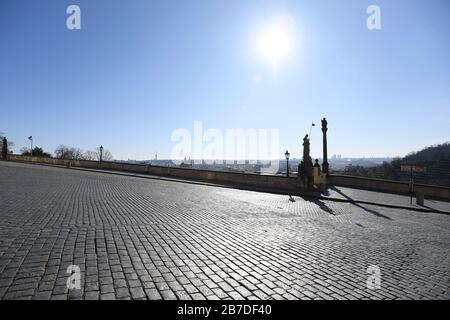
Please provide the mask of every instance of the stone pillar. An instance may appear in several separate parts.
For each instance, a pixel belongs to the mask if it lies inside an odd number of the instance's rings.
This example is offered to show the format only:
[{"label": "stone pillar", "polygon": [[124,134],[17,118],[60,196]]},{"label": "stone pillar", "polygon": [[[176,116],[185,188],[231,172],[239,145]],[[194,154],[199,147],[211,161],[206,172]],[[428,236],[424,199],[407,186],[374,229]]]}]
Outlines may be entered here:
[{"label": "stone pillar", "polygon": [[321,184],[321,171],[320,166],[318,162],[320,160],[316,159],[315,158],[315,163],[313,167],[314,175],[314,185],[318,186],[319,185]]},{"label": "stone pillar", "polygon": [[323,142],[323,158],[322,171],[325,176],[328,176],[329,172],[329,167],[327,155],[327,122],[326,118],[323,118],[322,121]]}]

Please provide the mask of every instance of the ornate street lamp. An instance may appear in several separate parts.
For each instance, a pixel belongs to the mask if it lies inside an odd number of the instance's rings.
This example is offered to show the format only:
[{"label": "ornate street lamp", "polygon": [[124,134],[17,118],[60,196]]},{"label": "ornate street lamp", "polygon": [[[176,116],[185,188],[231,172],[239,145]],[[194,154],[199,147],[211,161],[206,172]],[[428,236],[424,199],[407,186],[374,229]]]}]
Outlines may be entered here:
[{"label": "ornate street lamp", "polygon": [[100,149],[100,165],[102,162],[102,158],[103,150],[103,146],[101,145],[99,149]]},{"label": "ornate street lamp", "polygon": [[289,154],[288,150],[286,150],[285,156],[287,163],[287,177],[289,177],[289,164],[290,152]]},{"label": "ornate street lamp", "polygon": [[30,141],[31,145],[30,154],[32,158],[33,155],[33,138],[34,137],[30,136],[28,138]]}]

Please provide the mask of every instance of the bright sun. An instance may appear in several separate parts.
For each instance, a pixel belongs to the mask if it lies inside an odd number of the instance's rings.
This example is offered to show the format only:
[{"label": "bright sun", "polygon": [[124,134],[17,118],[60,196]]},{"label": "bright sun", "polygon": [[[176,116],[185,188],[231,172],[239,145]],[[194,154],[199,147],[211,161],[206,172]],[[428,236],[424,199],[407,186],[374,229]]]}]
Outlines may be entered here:
[{"label": "bright sun", "polygon": [[292,23],[291,18],[281,17],[272,25],[266,29],[262,31],[259,37],[259,49],[265,58],[269,60],[275,71],[277,67],[279,62],[282,58],[286,57],[290,50],[292,45],[292,40],[291,31]]}]

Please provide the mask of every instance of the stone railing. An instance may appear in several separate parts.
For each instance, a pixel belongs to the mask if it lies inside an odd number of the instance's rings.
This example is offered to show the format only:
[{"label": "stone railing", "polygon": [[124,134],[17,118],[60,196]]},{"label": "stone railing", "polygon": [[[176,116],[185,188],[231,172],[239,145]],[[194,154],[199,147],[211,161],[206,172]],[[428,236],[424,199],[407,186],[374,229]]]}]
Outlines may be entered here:
[{"label": "stone railing", "polygon": [[69,160],[50,158],[25,156],[19,155],[9,155],[8,159],[11,161],[17,161],[75,167],[93,169],[98,169],[128,172],[161,176],[200,181],[207,182],[217,183],[234,186],[240,186],[252,189],[274,191],[283,191],[295,193],[301,191],[305,191],[303,184],[297,177],[291,177],[271,175],[264,175],[253,173],[244,173],[185,168],[175,167],[120,163],[103,161],[100,165],[100,161],[76,160]]},{"label": "stone railing", "polygon": [[[67,160],[51,158],[35,157],[16,155],[8,155],[9,161],[17,161],[75,167],[93,169],[99,169],[137,173],[208,182],[230,185],[231,186],[241,186],[248,189],[291,192],[293,195],[297,192],[303,192],[307,190],[303,183],[295,176],[290,177],[274,175],[262,175],[254,173],[244,173],[173,167],[123,163],[102,161],[101,165],[99,161],[77,160]],[[330,175],[328,182],[332,185],[406,195],[410,193],[409,182],[402,182],[386,180],[340,175]],[[419,184],[414,184],[414,191],[422,194],[427,197],[450,200],[450,188],[438,186]]]},{"label": "stone railing", "polygon": [[[339,186],[370,190],[390,193],[403,194],[405,195],[410,194],[410,189],[409,182],[403,182],[387,180],[342,175],[330,175],[329,182],[334,185]],[[450,188],[446,187],[421,184],[414,184],[414,193],[420,193],[427,197],[450,200]]]}]

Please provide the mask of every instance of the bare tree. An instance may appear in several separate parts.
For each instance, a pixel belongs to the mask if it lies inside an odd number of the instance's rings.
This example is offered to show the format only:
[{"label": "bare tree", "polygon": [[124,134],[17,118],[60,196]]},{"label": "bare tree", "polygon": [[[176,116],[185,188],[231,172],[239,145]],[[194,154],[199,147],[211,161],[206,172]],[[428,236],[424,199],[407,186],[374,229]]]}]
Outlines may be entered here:
[{"label": "bare tree", "polygon": [[59,145],[55,151],[55,157],[60,159],[75,160],[80,160],[84,159],[84,155],[82,150],[78,148],[63,146],[65,145]]},{"label": "bare tree", "polygon": [[[68,147],[61,144],[55,151],[55,157],[60,159],[77,160],[85,160],[100,161],[100,148],[96,148],[94,151],[89,150],[85,152],[78,148]],[[114,159],[110,151],[103,148],[102,161],[113,161]]]},{"label": "bare tree", "polygon": [[[89,160],[95,161],[99,161],[100,159],[100,148],[97,148],[93,151],[89,150],[84,153],[84,159]],[[102,158],[103,161],[112,161],[115,159],[114,158],[109,150],[105,149],[103,149]]]},{"label": "bare tree", "polygon": [[92,151],[89,150],[85,152],[83,156],[85,160],[95,161],[99,160],[96,158],[98,158],[97,153],[93,151]]}]

